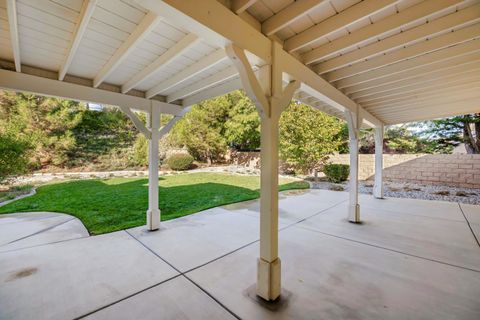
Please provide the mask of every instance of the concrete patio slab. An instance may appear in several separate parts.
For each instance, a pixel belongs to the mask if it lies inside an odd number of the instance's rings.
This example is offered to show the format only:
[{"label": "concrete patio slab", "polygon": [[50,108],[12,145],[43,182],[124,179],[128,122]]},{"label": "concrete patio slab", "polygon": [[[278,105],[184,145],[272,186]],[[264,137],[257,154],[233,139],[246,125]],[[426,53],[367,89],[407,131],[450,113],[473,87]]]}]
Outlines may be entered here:
[{"label": "concrete patio slab", "polygon": [[[74,239],[88,237],[89,233],[80,220],[73,218],[57,225],[51,228],[4,245],[0,247],[0,252],[30,247]],[[1,229],[4,230],[5,226]]]},{"label": "concrete patio slab", "polygon": [[453,202],[425,200],[401,198],[396,198],[376,199],[371,196],[372,195],[362,194],[359,197],[359,201],[362,207],[369,208],[380,209],[384,212],[396,212],[405,215],[414,215],[460,221],[464,222],[465,220],[458,206],[458,203]]},{"label": "concrete patio slab", "polygon": [[[177,219],[163,222],[159,232],[147,232],[144,227],[135,228],[128,231],[136,238],[179,270],[185,272],[231,252],[259,239],[259,200],[254,200],[216,208]],[[279,208],[280,213],[279,229],[340,203],[346,199],[346,194],[322,190],[299,190],[299,192],[293,192],[281,193]]]},{"label": "concrete patio slab", "polygon": [[97,312],[84,319],[118,319],[142,319],[146,320],[151,319],[208,319],[212,320],[235,319],[231,314],[218,304],[210,297],[183,276],[180,276],[175,278],[118,303]]},{"label": "concrete patio slab", "polygon": [[160,231],[148,232],[145,227],[138,227],[127,231],[150,249],[163,258],[179,270],[183,272],[199,266],[257,240],[259,236],[259,224],[258,220],[247,215],[243,215],[219,208],[214,208],[209,210],[162,223]]},{"label": "concrete patio slab", "polygon": [[55,217],[61,215],[69,216],[67,215],[62,213],[50,212],[22,212],[18,213],[6,214],[1,214],[0,217],[0,226],[4,224],[21,222],[26,221],[32,221],[32,220],[48,218]]},{"label": "concrete patio slab", "polygon": [[41,212],[37,213],[20,213],[0,215],[0,220],[2,228],[2,232],[0,232],[0,246],[4,245],[17,240],[27,237],[54,227],[73,219],[75,218],[65,214],[45,212]]},{"label": "concrete patio slab", "polygon": [[475,236],[477,241],[480,246],[480,206],[465,204],[460,204],[460,205],[465,216],[465,217],[469,223],[471,229]]},{"label": "concrete patio slab", "polygon": [[[347,204],[343,204],[338,207],[328,210],[321,214],[298,224],[299,226],[339,237],[360,241],[372,245],[383,247],[405,253],[480,271],[480,250],[470,229],[465,220],[459,221],[440,218],[431,218],[421,215],[405,214],[372,206],[363,206],[361,210],[363,224],[352,224],[347,221],[345,215]],[[386,199],[383,203],[388,203],[391,199]],[[456,210],[460,211],[458,205]],[[441,213],[441,208],[437,211]],[[393,205],[395,208],[396,200]]]},{"label": "concrete patio slab", "polygon": [[[93,319],[159,318],[164,319],[227,319],[235,316],[244,319],[436,319],[480,319],[480,250],[459,206],[440,202],[397,199],[379,200],[364,196],[360,199],[363,224],[356,225],[346,222],[348,193],[319,190],[311,190],[306,192],[281,193],[280,206],[280,257],[282,261],[283,287],[289,299],[274,310],[261,305],[250,296],[255,281],[259,231],[258,200],[213,209],[163,223],[159,231],[147,232],[141,227],[99,236],[68,240],[68,229],[76,230],[76,219],[66,221],[29,236],[10,236],[18,240],[0,248],[0,264],[0,319],[66,319],[87,316]],[[0,217],[0,234],[9,229],[21,230],[21,224],[32,225],[26,229],[34,230],[39,221],[58,218],[57,214],[41,213],[28,218],[23,214]],[[476,221],[478,206],[461,207],[467,216]],[[469,222],[472,229],[479,231],[480,224]],[[43,244],[65,236],[61,242]]]},{"label": "concrete patio slab", "polygon": [[[348,199],[348,194],[344,192],[339,192],[324,190],[292,190],[279,193],[279,227],[281,228],[309,217],[338,204]],[[244,202],[223,206],[222,208],[244,214],[246,214],[259,219],[260,204],[258,200],[253,200],[251,201]],[[322,202],[318,200],[322,198]]]},{"label": "concrete patio slab", "polygon": [[307,229],[294,226],[280,232],[280,256],[282,260],[283,286],[291,295],[282,308],[274,312],[261,306],[246,294],[247,288],[255,283],[256,275],[256,267],[255,260],[258,255],[258,244],[256,243],[214,262],[188,273],[191,278],[242,319],[441,319],[470,319],[475,320],[480,318],[480,273],[398,253],[326,235]]},{"label": "concrete patio slab", "polygon": [[460,205],[466,218],[469,222],[471,224],[480,224],[480,206],[477,205],[461,204]]},{"label": "concrete patio slab", "polygon": [[0,253],[0,298],[1,304],[0,319],[67,319],[76,318],[166,280],[178,274],[177,272],[159,259],[128,234],[123,231],[104,235],[73,240]]}]

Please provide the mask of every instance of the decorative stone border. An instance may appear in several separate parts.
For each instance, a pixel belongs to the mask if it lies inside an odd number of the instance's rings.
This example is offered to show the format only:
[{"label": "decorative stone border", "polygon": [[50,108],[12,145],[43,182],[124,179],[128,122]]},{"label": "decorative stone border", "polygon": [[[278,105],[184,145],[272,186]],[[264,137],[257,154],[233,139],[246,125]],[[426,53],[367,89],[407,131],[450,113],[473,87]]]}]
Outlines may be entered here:
[{"label": "decorative stone border", "polygon": [[0,207],[1,207],[8,204],[21,199],[32,196],[36,194],[36,189],[34,186],[31,191],[27,194],[22,195],[18,196],[13,199],[8,200],[1,202],[0,203]]}]

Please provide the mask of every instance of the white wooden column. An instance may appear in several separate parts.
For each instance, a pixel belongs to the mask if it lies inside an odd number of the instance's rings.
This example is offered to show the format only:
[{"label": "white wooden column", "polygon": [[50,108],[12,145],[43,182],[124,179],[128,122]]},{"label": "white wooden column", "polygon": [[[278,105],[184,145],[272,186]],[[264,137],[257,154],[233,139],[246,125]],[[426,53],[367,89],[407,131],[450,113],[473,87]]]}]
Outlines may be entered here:
[{"label": "white wooden column", "polygon": [[358,142],[359,136],[359,123],[358,114],[349,111],[345,111],[349,132],[349,141],[350,163],[349,188],[349,195],[348,218],[349,222],[360,223],[360,207],[358,201],[358,168],[359,164],[358,153],[359,146]]},{"label": "white wooden column", "polygon": [[384,197],[383,180],[383,147],[384,125],[379,126],[375,127],[375,180],[374,184],[373,193],[374,197],[381,199]]},{"label": "white wooden column", "polygon": [[151,231],[159,229],[160,224],[159,193],[158,187],[159,189],[159,159],[158,152],[159,154],[160,124],[160,111],[156,108],[152,108],[147,120],[151,133],[149,141],[149,164],[148,209],[146,213],[147,229]]},{"label": "white wooden column", "polygon": [[295,92],[301,84],[297,81],[292,81],[283,89],[281,64],[276,61],[277,52],[282,49],[278,43],[272,43],[272,63],[269,68],[263,68],[259,74],[259,79],[255,74],[247,59],[243,50],[233,45],[226,48],[227,54],[238,70],[245,90],[256,106],[261,118],[261,156],[260,223],[260,256],[257,260],[257,295],[266,300],[271,301],[276,300],[281,295],[281,262],[278,256],[278,154],[279,132],[279,119],[281,114],[288,106]]}]

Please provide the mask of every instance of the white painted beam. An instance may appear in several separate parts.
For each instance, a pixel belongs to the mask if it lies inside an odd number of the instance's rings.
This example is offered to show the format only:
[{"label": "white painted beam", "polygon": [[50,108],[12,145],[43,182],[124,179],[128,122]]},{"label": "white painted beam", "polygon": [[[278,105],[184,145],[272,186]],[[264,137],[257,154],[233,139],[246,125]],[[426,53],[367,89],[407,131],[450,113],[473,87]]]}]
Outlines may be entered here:
[{"label": "white painted beam", "polygon": [[102,68],[95,78],[93,83],[94,87],[98,87],[124,60],[138,45],[158,24],[161,19],[154,12],[148,12],[139,24],[126,40],[116,51],[112,57]]},{"label": "white painted beam", "polygon": [[201,40],[195,35],[190,33],[183,38],[155,60],[123,85],[122,86],[122,93],[126,93],[138,85],[171,61],[176,57],[184,52],[193,46]]},{"label": "white painted beam", "polygon": [[91,17],[93,14],[97,1],[98,0],[84,0],[75,29],[72,40],[69,47],[67,52],[68,52],[65,60],[60,68],[58,78],[59,80],[63,80],[69,68],[81,41],[86,30]]},{"label": "white painted beam", "polygon": [[478,70],[471,70],[471,72],[460,75],[455,75],[450,78],[434,81],[427,83],[423,85],[414,85],[398,89],[391,90],[387,92],[383,93],[377,95],[359,99],[358,100],[360,104],[368,106],[375,104],[382,103],[394,99],[403,98],[407,98],[407,97],[425,93],[428,90],[443,89],[448,89],[449,86],[464,84],[468,85],[469,81],[475,81],[480,75]]},{"label": "white painted beam", "polygon": [[303,17],[318,6],[324,2],[324,0],[304,0],[300,1],[296,1],[291,4],[275,14],[266,20],[262,24],[262,31],[265,35],[269,36],[275,33],[284,28],[295,21]]},{"label": "white painted beam", "polygon": [[440,36],[408,46],[380,56],[374,57],[366,61],[359,62],[349,66],[329,72],[324,75],[324,78],[329,81],[335,81],[372,70],[404,60],[420,56],[421,55],[448,47],[460,43],[480,37],[480,23],[472,26],[444,34]]},{"label": "white painted beam", "polygon": [[356,103],[310,69],[299,61],[295,59],[285,51],[282,51],[282,61],[283,70],[293,78],[290,80],[297,79],[302,80],[301,88],[302,90],[337,109],[342,112],[349,110],[355,113],[360,111],[363,115],[363,117],[376,126],[381,124],[381,122],[368,112],[364,110]]},{"label": "white painted beam", "polygon": [[374,103],[365,103],[365,109],[372,111],[379,112],[383,110],[388,111],[389,109],[393,109],[405,106],[409,106],[415,103],[421,103],[430,104],[441,103],[445,99],[463,97],[466,93],[480,91],[480,77],[476,77],[453,83],[432,88],[424,89],[424,91],[420,90],[413,94],[402,96],[404,95],[398,95],[390,97],[382,101],[378,101]]},{"label": "white painted beam", "polygon": [[441,32],[470,23],[480,21],[480,4],[478,4],[453,13],[430,22],[394,35],[384,39],[328,60],[317,65],[313,68],[317,73],[321,74],[335,70],[385,52],[396,48],[400,48],[405,45],[413,41],[433,36]]},{"label": "white painted beam", "polygon": [[[261,63],[252,61],[249,56],[249,61],[258,65],[270,64],[272,57],[271,49],[272,41],[216,0],[204,0],[200,2],[192,0],[166,0],[162,1],[150,0],[136,0],[139,4],[147,9],[174,20],[180,25],[191,32],[198,35],[211,44],[218,44],[223,42],[226,46],[232,43],[258,57]],[[358,108],[357,104],[291,55],[282,50],[280,58],[283,71],[291,76],[290,80],[298,80],[322,97],[322,100],[343,111],[344,108],[357,112]],[[370,114],[371,123],[382,123]],[[150,89],[147,93],[147,97],[151,95]]]},{"label": "white painted beam", "polygon": [[[414,103],[393,109],[385,110],[379,109],[381,110],[374,111],[381,116],[388,117],[392,117],[401,115],[405,115],[409,113],[413,116],[418,115],[424,115],[426,110],[433,109],[437,106],[441,110],[443,106],[449,106],[453,109],[452,112],[454,114],[462,114],[456,109],[458,104],[459,108],[465,101],[477,100],[477,108],[475,112],[479,112],[480,102],[479,103],[480,94],[477,92],[472,92],[461,97],[455,97],[445,98],[436,102],[435,104],[427,103]],[[431,115],[433,120],[437,116],[435,111]]]},{"label": "white painted beam", "polygon": [[252,101],[255,104],[260,115],[265,115],[269,118],[270,111],[268,108],[269,104],[263,88],[259,82],[245,54],[243,49],[240,48],[233,44],[230,44],[226,49],[227,54],[230,59],[236,68],[242,80],[243,85],[245,91],[247,95]]},{"label": "white painted beam", "polygon": [[417,76],[376,87],[356,92],[350,95],[351,98],[355,100],[360,98],[369,97],[376,94],[387,93],[391,90],[406,88],[413,86],[420,87],[424,84],[431,83],[435,81],[455,78],[459,75],[467,73],[474,69],[480,69],[480,61],[475,62],[465,63],[458,66],[443,69],[425,74],[420,74]]},{"label": "white painted beam", "polygon": [[401,28],[403,26],[429,16],[439,11],[453,7],[458,4],[461,0],[427,0],[408,8],[398,13],[366,26],[351,33],[319,47],[302,55],[302,60],[307,64],[311,64],[320,60],[328,56],[339,52],[344,49],[351,47],[363,41],[371,39],[382,35],[392,30]]},{"label": "white painted beam", "polygon": [[415,95],[417,93],[421,93],[426,90],[437,88],[448,88],[448,86],[460,83],[465,83],[476,78],[480,75],[480,69],[477,67],[463,72],[446,76],[439,78],[432,78],[432,80],[424,83],[411,83],[410,85],[399,88],[396,88],[357,99],[357,102],[363,106],[378,103],[380,103],[399,96],[403,97],[407,97],[411,95]]},{"label": "white painted beam", "polygon": [[425,107],[413,114],[409,111],[393,115],[382,117],[387,124],[397,124],[409,122],[435,119],[440,118],[449,117],[471,113],[478,113],[480,110],[480,98],[475,98],[462,101],[457,101],[453,103],[441,104],[433,106]]},{"label": "white painted beam", "polygon": [[146,97],[149,98],[154,96],[178,85],[186,81],[225,60],[227,56],[223,48],[221,48],[203,58],[166,80],[161,83],[150,89],[146,93]]},{"label": "white painted beam", "polygon": [[129,118],[134,124],[135,127],[143,134],[144,134],[147,139],[151,139],[151,132],[139,118],[132,110],[131,108],[124,106],[119,106],[120,110],[122,110]]},{"label": "white painted beam", "polygon": [[14,57],[15,69],[17,72],[21,72],[21,67],[20,48],[19,44],[18,21],[17,14],[16,1],[14,0],[6,0],[7,12],[8,21],[9,25],[10,37],[13,55]]},{"label": "white painted beam", "polygon": [[50,79],[37,76],[0,69],[0,88],[22,92],[29,92],[41,95],[50,96],[73,100],[118,106],[124,106],[143,111],[148,111],[152,108],[157,109],[162,113],[177,115],[183,108],[180,106],[166,103],[155,100],[151,100],[135,96],[85,86],[68,82]]},{"label": "white painted beam", "polygon": [[201,91],[217,85],[227,81],[237,76],[238,76],[238,70],[233,66],[231,66],[206,78],[199,81],[193,84],[183,88],[171,94],[166,97],[166,101],[169,102],[175,101],[197,93]]},{"label": "white painted beam", "polygon": [[223,83],[217,86],[215,86],[199,92],[193,95],[186,98],[181,102],[184,107],[188,107],[201,102],[205,100],[212,99],[219,96],[226,94],[235,90],[242,89],[242,84],[239,78],[235,78],[231,80]]},{"label": "white painted beam", "polygon": [[286,40],[283,47],[289,52],[293,52],[311,44],[317,40],[332,33],[337,31],[341,28],[345,28],[366,17],[388,7],[396,4],[399,0],[364,0],[325,20],[313,26]]},{"label": "white painted beam", "polygon": [[360,97],[364,91],[367,93],[371,90],[375,91],[377,87],[380,92],[384,86],[391,85],[398,83],[404,82],[417,77],[418,76],[427,77],[436,72],[442,72],[463,66],[478,62],[480,59],[480,52],[473,52],[473,53],[457,55],[453,55],[447,59],[420,66],[414,69],[407,69],[401,72],[395,73],[389,76],[377,79],[373,79],[362,83],[345,88],[343,91],[352,98],[355,99],[354,94],[358,93]]},{"label": "white painted beam", "polygon": [[259,0],[232,0],[232,4],[231,5],[232,11],[236,13],[237,14],[239,14],[245,11]]},{"label": "white painted beam", "polygon": [[255,55],[260,60],[255,63],[270,63],[271,55],[270,44],[270,40],[266,37],[254,27],[216,0],[166,0],[162,1],[152,0],[135,0],[138,4],[172,21],[175,21],[178,25],[195,34],[211,45],[223,48],[232,43],[233,43]]},{"label": "white painted beam", "polygon": [[423,55],[415,58],[400,62],[361,74],[340,80],[335,82],[335,86],[340,89],[348,87],[375,79],[386,78],[398,73],[404,72],[407,70],[412,70],[438,62],[450,59],[457,56],[461,56],[480,51],[480,39],[476,39],[471,41]]},{"label": "white painted beam", "polygon": [[164,136],[170,132],[173,127],[185,114],[191,110],[191,107],[186,107],[182,109],[181,113],[180,113],[173,118],[164,126],[159,130],[159,135],[160,139]]}]

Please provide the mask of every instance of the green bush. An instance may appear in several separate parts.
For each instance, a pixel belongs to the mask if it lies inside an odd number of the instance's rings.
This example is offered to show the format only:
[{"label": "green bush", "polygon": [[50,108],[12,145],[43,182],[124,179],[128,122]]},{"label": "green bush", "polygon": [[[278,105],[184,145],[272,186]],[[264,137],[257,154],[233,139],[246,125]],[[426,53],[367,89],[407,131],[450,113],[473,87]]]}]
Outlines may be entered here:
[{"label": "green bush", "polygon": [[148,166],[148,141],[146,137],[142,134],[138,134],[137,139],[136,139],[134,144],[133,159],[133,164],[136,165],[144,166]]},{"label": "green bush", "polygon": [[191,166],[194,160],[195,159],[191,156],[192,155],[179,153],[180,154],[174,154],[168,158],[167,163],[169,167],[173,170],[179,171],[188,170]]},{"label": "green bush", "polygon": [[346,181],[349,175],[349,165],[341,164],[328,164],[324,166],[324,170],[323,171],[330,182],[338,183]]},{"label": "green bush", "polygon": [[0,132],[0,183],[10,178],[27,172],[29,163],[28,159],[28,155],[30,150],[30,144],[27,142],[20,139],[9,134],[4,134]]}]

